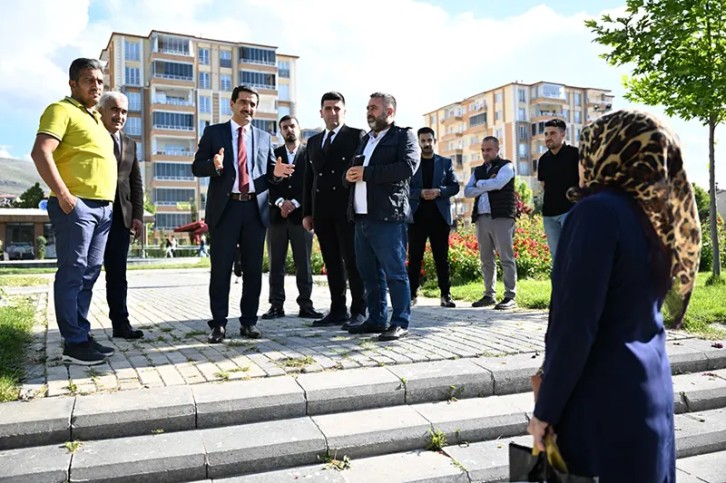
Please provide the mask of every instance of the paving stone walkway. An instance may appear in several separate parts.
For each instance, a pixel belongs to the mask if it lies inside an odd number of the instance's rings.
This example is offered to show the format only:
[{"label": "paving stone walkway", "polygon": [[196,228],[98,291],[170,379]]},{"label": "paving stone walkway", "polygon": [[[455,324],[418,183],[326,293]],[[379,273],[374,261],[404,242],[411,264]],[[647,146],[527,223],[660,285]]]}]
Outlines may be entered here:
[{"label": "paving stone walkway", "polygon": [[[350,335],[337,327],[313,328],[310,320],[297,318],[295,277],[286,277],[286,318],[258,322],[263,338],[256,340],[240,339],[237,321],[232,317],[228,324],[228,339],[225,344],[209,345],[206,341],[208,330],[208,269],[182,270],[138,270],[129,272],[128,305],[132,324],[145,331],[145,338],[137,341],[112,339],[103,283],[97,283],[90,314],[93,335],[99,341],[116,349],[116,354],[105,364],[89,368],[61,364],[61,338],[56,326],[51,283],[47,287],[8,289],[11,294],[29,293],[38,302],[33,348],[26,364],[29,377],[22,389],[22,398],[81,394],[274,376],[300,372],[315,372],[474,357],[492,357],[521,353],[534,353],[543,351],[547,317],[544,311],[518,310],[508,312],[471,308],[469,303],[460,302],[455,310],[438,307],[438,300],[421,298],[412,311],[410,336],[402,341],[381,343],[370,335]],[[313,298],[316,309],[326,311],[328,307],[328,292],[324,277],[316,277]],[[230,316],[237,316],[242,284],[231,284]],[[259,313],[267,310],[268,283],[265,275]],[[671,332],[668,339],[690,338],[687,334]]]}]

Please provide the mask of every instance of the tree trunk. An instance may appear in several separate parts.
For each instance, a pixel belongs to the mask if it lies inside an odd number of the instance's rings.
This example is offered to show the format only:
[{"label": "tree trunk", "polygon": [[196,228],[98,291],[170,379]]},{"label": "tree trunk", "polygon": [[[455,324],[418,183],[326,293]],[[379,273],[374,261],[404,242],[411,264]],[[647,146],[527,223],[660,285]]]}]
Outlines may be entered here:
[{"label": "tree trunk", "polygon": [[710,222],[710,233],[713,250],[713,277],[719,277],[721,273],[720,255],[717,220],[718,215],[717,208],[715,173],[715,154],[714,150],[715,140],[714,141],[716,122],[712,118],[709,122],[709,182],[710,204],[709,218]]}]

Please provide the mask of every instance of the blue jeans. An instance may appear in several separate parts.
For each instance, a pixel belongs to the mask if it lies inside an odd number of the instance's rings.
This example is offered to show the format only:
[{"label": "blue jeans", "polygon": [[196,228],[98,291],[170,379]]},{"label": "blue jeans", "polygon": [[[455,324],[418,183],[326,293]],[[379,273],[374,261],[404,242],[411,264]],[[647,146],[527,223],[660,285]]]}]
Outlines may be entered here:
[{"label": "blue jeans", "polygon": [[392,310],[390,325],[408,329],[411,309],[410,290],[409,281],[405,264],[407,232],[405,223],[375,221],[363,216],[355,219],[355,250],[357,267],[364,284],[369,315],[369,324],[383,328],[387,326],[388,311],[386,298],[387,290],[390,291]]},{"label": "blue jeans", "polygon": [[568,214],[569,212],[555,216],[547,216],[543,217],[544,223],[544,228],[549,248],[551,253],[552,263],[554,263],[557,247],[560,237],[561,232]]},{"label": "blue jeans", "polygon": [[55,233],[57,256],[57,270],[54,283],[54,291],[56,318],[60,332],[65,341],[77,344],[87,342],[90,329],[88,316],[92,295],[92,288],[99,275],[103,261],[105,248],[112,221],[112,206],[111,202],[77,198],[75,208],[68,215],[63,212],[56,197],[50,197],[47,206],[48,213]]}]

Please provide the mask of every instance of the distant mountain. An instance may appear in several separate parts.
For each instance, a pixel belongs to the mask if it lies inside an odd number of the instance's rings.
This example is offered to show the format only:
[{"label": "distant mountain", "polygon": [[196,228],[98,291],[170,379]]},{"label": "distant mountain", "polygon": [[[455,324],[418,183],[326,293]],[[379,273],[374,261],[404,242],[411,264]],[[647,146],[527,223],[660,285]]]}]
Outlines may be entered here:
[{"label": "distant mountain", "polygon": [[49,189],[41,179],[32,161],[20,159],[0,158],[0,194],[7,194],[20,195],[37,182],[39,182],[45,193],[48,194]]}]

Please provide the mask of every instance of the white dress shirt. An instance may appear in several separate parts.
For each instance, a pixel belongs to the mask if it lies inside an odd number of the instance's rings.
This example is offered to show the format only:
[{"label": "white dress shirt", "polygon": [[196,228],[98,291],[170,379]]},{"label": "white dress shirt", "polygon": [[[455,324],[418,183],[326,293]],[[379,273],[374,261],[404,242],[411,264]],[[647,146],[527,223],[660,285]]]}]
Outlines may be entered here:
[{"label": "white dress shirt", "polygon": [[[361,180],[356,182],[354,186],[354,212],[357,214],[367,214],[367,183]],[[368,166],[371,157],[380,140],[386,135],[390,128],[390,126],[376,135],[375,137],[372,130],[368,135],[368,141],[362,154],[365,156],[363,167]]]},{"label": "white dress shirt", "polygon": [[[252,143],[251,125],[243,126],[243,132],[247,155],[247,160],[246,164],[249,178],[249,193],[255,193],[254,179],[252,175],[252,162],[254,157],[254,153]],[[233,120],[230,120],[232,135],[233,157],[233,163],[235,171],[235,181],[231,191],[234,193],[239,193],[239,184],[238,153],[238,138],[239,128],[242,127]]]}]

